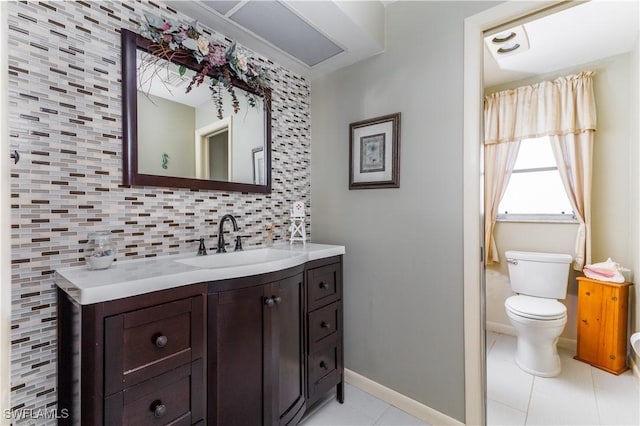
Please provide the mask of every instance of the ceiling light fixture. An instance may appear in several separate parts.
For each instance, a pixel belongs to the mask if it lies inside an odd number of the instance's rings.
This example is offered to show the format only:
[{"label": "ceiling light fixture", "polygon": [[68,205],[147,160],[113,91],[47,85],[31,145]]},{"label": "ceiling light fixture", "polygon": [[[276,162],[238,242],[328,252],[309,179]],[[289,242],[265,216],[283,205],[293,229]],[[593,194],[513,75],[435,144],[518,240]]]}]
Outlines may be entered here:
[{"label": "ceiling light fixture", "polygon": [[503,43],[508,41],[514,38],[517,34],[513,31],[507,31],[500,33],[493,37],[491,41],[494,43]]},{"label": "ceiling light fixture", "polygon": [[509,56],[518,55],[530,49],[528,37],[524,26],[521,25],[504,31],[488,35],[484,39],[486,47],[497,63],[498,67],[502,67],[503,63],[506,64],[509,60]]},{"label": "ceiling light fixture", "polygon": [[516,43],[504,43],[497,51],[497,53],[501,54],[505,54],[510,53],[516,50],[520,47],[520,44]]}]

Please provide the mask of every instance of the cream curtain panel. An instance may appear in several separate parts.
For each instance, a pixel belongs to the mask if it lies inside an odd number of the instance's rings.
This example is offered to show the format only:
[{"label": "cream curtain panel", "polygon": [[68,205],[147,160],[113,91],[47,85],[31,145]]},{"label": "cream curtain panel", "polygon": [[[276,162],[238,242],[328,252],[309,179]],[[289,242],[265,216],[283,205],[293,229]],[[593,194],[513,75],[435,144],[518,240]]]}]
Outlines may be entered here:
[{"label": "cream curtain panel", "polygon": [[[484,107],[485,129],[485,245],[487,252],[486,260],[488,265],[499,260],[493,235],[498,205],[514,166],[503,160],[518,150],[508,146],[525,139],[550,136],[553,151],[566,190],[580,224],[576,244],[574,269],[581,270],[585,263],[590,263],[591,227],[590,195],[591,189],[593,134],[596,129],[596,111],[593,87],[593,72],[589,71],[514,89],[494,93],[485,97]],[[493,169],[508,167],[500,172],[488,172]],[[493,153],[504,150],[511,153]],[[490,207],[496,205],[496,210],[492,212]]]},{"label": "cream curtain panel", "polygon": [[485,145],[485,186],[484,190],[485,220],[485,239],[486,261],[487,264],[500,262],[497,248],[493,234],[499,205],[507,186],[509,180],[512,173],[519,149],[520,141],[515,141],[511,143],[495,144]]},{"label": "cream curtain panel", "polygon": [[580,223],[576,239],[573,265],[575,270],[581,271],[585,264],[591,264],[591,181],[592,173],[591,169],[594,131],[591,130],[575,134],[553,135],[549,136],[555,159],[567,194],[577,218]]}]

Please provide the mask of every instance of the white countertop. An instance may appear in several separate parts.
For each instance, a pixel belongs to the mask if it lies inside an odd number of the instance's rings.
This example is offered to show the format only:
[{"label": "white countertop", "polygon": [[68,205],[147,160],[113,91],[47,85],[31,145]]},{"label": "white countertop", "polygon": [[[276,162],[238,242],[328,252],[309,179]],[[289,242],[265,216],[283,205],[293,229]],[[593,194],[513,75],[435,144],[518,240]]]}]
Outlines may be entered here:
[{"label": "white countertop", "polygon": [[[78,303],[85,305],[118,299],[191,284],[262,274],[282,270],[314,260],[345,254],[345,246],[310,243],[303,244],[280,243],[269,249],[288,252],[289,256],[282,255],[278,260],[260,261],[256,263],[212,268],[192,266],[180,261],[189,261],[197,256],[190,254],[186,254],[119,261],[114,262],[109,269],[91,270],[84,266],[74,267],[57,270],[54,275],[54,282]],[[251,250],[261,250],[266,247],[252,247],[244,249],[249,255]],[[211,254],[206,256],[225,256],[233,253]],[[206,260],[201,256],[197,260]]]}]

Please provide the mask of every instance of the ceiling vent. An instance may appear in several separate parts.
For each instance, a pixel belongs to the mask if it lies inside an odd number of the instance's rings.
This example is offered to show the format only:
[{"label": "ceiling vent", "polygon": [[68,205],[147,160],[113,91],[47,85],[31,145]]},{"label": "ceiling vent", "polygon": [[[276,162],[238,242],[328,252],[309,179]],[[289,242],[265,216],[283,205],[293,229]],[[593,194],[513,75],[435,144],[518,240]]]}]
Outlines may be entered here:
[{"label": "ceiling vent", "polygon": [[331,72],[382,52],[384,45],[384,4],[378,1],[357,2],[317,1],[213,1],[209,0],[191,1],[169,1],[169,5],[191,18],[248,48],[301,75],[312,78]]},{"label": "ceiling vent", "polygon": [[299,16],[279,2],[271,1],[253,1],[229,15],[230,19],[260,37],[271,42],[275,46],[311,67],[344,51],[343,49],[306,22]]}]

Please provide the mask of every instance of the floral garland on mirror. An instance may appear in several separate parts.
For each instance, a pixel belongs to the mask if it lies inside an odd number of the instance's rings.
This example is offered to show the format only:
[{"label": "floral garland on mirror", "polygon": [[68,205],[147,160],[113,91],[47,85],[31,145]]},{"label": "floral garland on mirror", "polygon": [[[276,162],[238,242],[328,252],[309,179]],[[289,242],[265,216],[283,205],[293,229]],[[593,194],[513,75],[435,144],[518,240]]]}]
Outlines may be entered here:
[{"label": "floral garland on mirror", "polygon": [[[238,113],[240,106],[233,83],[233,78],[243,82],[257,93],[266,98],[270,96],[267,69],[253,62],[246,53],[237,47],[235,42],[226,47],[208,40],[192,25],[177,22],[171,19],[161,18],[151,15],[145,15],[146,23],[141,26],[139,32],[141,36],[154,42],[150,49],[150,53],[160,59],[164,59],[168,61],[192,58],[203,68],[194,75],[186,90],[188,94],[194,86],[200,86],[208,76],[213,99],[217,109],[217,115],[219,119],[223,119],[223,104],[222,91],[226,90],[231,98],[234,113]],[[258,101],[249,93],[247,99],[250,106],[255,107]],[[179,65],[180,77],[186,73],[186,67]]]}]

